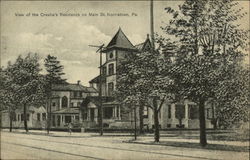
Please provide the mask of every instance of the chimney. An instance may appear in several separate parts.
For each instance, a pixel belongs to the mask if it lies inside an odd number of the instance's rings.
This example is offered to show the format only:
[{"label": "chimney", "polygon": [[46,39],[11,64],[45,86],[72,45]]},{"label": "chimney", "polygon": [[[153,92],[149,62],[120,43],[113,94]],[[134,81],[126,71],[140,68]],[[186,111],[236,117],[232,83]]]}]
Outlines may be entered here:
[{"label": "chimney", "polygon": [[79,86],[81,81],[79,80],[78,80],[77,83]]},{"label": "chimney", "polygon": [[149,39],[149,34],[147,34],[147,39]]}]

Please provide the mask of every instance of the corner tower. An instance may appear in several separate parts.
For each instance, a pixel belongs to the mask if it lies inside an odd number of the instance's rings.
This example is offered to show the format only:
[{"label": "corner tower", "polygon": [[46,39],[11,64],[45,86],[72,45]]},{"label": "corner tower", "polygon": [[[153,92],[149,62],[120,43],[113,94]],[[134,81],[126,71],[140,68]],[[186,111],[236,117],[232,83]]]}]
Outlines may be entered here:
[{"label": "corner tower", "polygon": [[119,30],[117,32],[105,48],[105,50],[103,50],[103,53],[106,53],[106,62],[103,64],[102,69],[102,73],[106,78],[106,84],[105,82],[106,88],[106,96],[112,96],[112,93],[115,89],[116,83],[116,79],[117,67],[119,64],[119,60],[125,58],[127,54],[133,54],[134,52],[138,52],[138,50],[129,40],[120,27]]}]

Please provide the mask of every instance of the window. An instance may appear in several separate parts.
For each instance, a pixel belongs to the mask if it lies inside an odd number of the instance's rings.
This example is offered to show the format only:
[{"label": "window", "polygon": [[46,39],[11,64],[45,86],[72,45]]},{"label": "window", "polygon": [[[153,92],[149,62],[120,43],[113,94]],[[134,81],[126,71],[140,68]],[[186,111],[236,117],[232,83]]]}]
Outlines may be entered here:
[{"label": "window", "polygon": [[80,107],[81,103],[82,102],[77,102],[77,107]]},{"label": "window", "polygon": [[65,116],[65,123],[71,123],[71,116]]},{"label": "window", "polygon": [[207,119],[212,119],[213,118],[212,113],[212,108],[207,108],[206,111]]},{"label": "window", "polygon": [[108,65],[108,69],[109,75],[113,75],[114,73],[114,64],[113,63]]},{"label": "window", "polygon": [[24,121],[24,116],[25,115],[21,114],[21,121]]},{"label": "window", "polygon": [[42,113],[42,120],[45,121],[46,119],[46,113]]},{"label": "window", "polygon": [[178,119],[183,119],[185,116],[185,105],[180,104],[176,104],[175,118],[176,117]]},{"label": "window", "polygon": [[195,105],[188,105],[189,107],[189,119],[198,119],[199,114],[198,111],[198,107]]},{"label": "window", "polygon": [[40,121],[41,121],[40,113],[37,113],[37,120]]},{"label": "window", "polygon": [[78,97],[82,97],[82,92],[79,91],[78,93]]},{"label": "window", "polygon": [[19,115],[18,113],[18,121],[20,121],[21,117],[20,113]]},{"label": "window", "polygon": [[88,115],[86,110],[84,111],[83,112],[83,119],[86,120],[87,120],[87,115]]},{"label": "window", "polygon": [[148,118],[148,107],[144,106],[143,115],[144,118]]},{"label": "window", "polygon": [[109,57],[111,60],[113,58],[113,54],[114,53],[110,52]]},{"label": "window", "polygon": [[16,115],[15,111],[14,113],[13,111],[12,117],[13,121],[16,121],[17,120]]},{"label": "window", "polygon": [[171,105],[168,105],[168,117],[170,120],[171,116]]},{"label": "window", "polygon": [[108,96],[111,96],[114,89],[114,85],[112,81],[111,83],[108,83]]},{"label": "window", "polygon": [[78,121],[79,121],[79,116],[75,116],[75,120]]},{"label": "window", "polygon": [[[21,121],[24,121],[24,114],[21,114]],[[26,117],[27,121],[29,121],[30,114],[27,114]]]},{"label": "window", "polygon": [[74,91],[73,93],[73,97],[76,98],[78,97],[82,97],[82,92],[78,91]]},{"label": "window", "polygon": [[74,103],[72,101],[70,104],[71,107],[74,107]]},{"label": "window", "polygon": [[62,99],[62,108],[67,108],[68,104],[68,99],[65,95]]},{"label": "window", "polygon": [[104,108],[103,109],[103,117],[107,119],[108,119],[112,118],[113,114],[113,108],[111,107],[106,107]]},{"label": "window", "polygon": [[107,72],[106,67],[103,67],[102,72],[103,76],[104,75],[108,74],[105,72]]},{"label": "window", "polygon": [[53,107],[57,105],[56,104],[54,101],[52,104]]},{"label": "window", "polygon": [[77,97],[77,92],[75,92],[77,91],[73,92],[74,97]]}]

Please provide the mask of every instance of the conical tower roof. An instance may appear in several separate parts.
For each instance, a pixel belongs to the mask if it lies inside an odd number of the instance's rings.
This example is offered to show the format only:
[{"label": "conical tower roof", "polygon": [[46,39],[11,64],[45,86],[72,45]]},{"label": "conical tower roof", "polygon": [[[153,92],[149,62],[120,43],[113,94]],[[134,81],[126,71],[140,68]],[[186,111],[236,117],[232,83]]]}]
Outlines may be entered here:
[{"label": "conical tower roof", "polygon": [[119,29],[115,35],[109,43],[106,48],[109,49],[114,48],[118,48],[129,49],[136,50],[136,49],[133,44],[132,44],[124,33],[121,29],[120,27]]}]

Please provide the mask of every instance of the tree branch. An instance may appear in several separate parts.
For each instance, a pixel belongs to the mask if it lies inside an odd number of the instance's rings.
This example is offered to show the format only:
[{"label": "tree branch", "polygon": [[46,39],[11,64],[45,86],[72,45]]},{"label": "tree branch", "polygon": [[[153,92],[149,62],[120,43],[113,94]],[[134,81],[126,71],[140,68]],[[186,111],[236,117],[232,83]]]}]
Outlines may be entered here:
[{"label": "tree branch", "polygon": [[160,110],[161,109],[166,97],[166,95],[162,98],[161,103],[158,109],[157,110],[158,113]]}]

